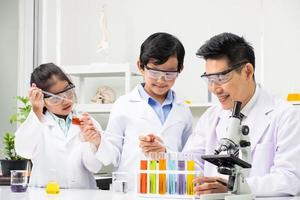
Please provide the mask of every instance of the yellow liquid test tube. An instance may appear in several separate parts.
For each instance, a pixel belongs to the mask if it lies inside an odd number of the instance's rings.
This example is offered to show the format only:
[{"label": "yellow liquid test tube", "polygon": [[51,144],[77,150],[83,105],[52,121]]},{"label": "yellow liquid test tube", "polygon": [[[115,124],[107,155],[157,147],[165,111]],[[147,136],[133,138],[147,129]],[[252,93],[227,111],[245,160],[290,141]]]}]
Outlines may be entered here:
[{"label": "yellow liquid test tube", "polygon": [[[159,176],[159,194],[165,194],[166,192],[166,187],[167,189],[166,182],[166,174],[164,173],[160,173]],[[164,158],[160,158],[159,161],[159,170],[166,170],[166,159]]]},{"label": "yellow liquid test tube", "polygon": [[[149,177],[150,179],[150,194],[156,194],[156,172],[153,173],[152,171],[149,176],[151,177]],[[150,167],[149,165],[150,170],[156,170],[156,165],[157,161],[155,160],[150,160],[150,165],[149,163]]]},{"label": "yellow liquid test tube", "polygon": [[[190,195],[194,195],[194,188],[193,190],[194,186],[192,180],[194,179],[195,175],[193,174],[188,174],[187,177],[187,194]],[[195,161],[193,160],[188,160],[187,163],[187,170],[192,173],[195,173],[192,171],[195,171]]]}]

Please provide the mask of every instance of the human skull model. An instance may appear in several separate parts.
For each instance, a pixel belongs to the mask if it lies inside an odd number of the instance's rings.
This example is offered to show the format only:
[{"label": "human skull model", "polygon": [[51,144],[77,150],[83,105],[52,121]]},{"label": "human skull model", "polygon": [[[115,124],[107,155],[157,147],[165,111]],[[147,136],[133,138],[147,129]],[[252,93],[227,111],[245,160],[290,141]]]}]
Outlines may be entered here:
[{"label": "human skull model", "polygon": [[91,100],[92,102],[102,104],[109,104],[114,102],[116,96],[114,91],[111,87],[107,86],[100,86],[97,90],[96,94]]}]

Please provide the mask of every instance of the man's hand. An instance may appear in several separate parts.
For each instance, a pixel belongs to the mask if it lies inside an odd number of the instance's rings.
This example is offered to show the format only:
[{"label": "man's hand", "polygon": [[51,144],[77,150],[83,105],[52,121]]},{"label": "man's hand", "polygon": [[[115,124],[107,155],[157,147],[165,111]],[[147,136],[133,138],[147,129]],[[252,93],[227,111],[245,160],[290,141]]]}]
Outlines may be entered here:
[{"label": "man's hand", "polygon": [[148,153],[154,152],[158,153],[159,152],[166,152],[166,147],[164,145],[163,140],[159,137],[153,134],[147,134],[149,135],[139,137],[140,143],[139,145],[145,155],[147,156],[150,154]]},{"label": "man's hand", "polygon": [[101,137],[100,133],[96,128],[94,125],[92,120],[89,114],[87,113],[83,113],[81,119],[80,126],[82,133],[82,137],[84,141],[87,141],[95,145],[98,150],[98,148],[99,146],[101,141]]},{"label": "man's hand", "polygon": [[226,193],[228,190],[227,185],[227,181],[219,177],[198,177],[193,180],[194,186],[195,184],[194,191],[196,195],[215,193]]}]

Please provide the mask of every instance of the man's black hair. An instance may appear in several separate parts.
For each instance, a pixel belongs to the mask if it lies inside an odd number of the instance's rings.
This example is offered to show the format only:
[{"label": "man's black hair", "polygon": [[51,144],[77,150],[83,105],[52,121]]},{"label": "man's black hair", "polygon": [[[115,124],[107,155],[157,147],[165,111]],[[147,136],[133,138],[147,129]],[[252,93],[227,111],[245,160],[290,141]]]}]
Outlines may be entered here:
[{"label": "man's black hair", "polygon": [[229,62],[229,67],[236,64],[241,62],[246,61],[252,64],[254,69],[255,69],[255,56],[253,48],[244,38],[231,33],[222,33],[215,36],[208,40],[205,44],[200,47],[196,54],[197,56],[202,57],[206,60],[209,59],[216,59],[227,58]]}]

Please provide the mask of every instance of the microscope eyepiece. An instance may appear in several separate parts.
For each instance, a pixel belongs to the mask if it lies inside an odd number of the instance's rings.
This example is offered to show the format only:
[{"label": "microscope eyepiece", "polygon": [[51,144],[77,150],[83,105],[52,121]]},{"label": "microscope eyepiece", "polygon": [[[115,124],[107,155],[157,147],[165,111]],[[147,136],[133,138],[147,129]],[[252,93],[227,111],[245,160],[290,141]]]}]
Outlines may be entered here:
[{"label": "microscope eyepiece", "polygon": [[243,104],[239,101],[235,101],[234,104],[232,113],[232,117],[239,118],[240,120],[240,116],[241,104]]}]

